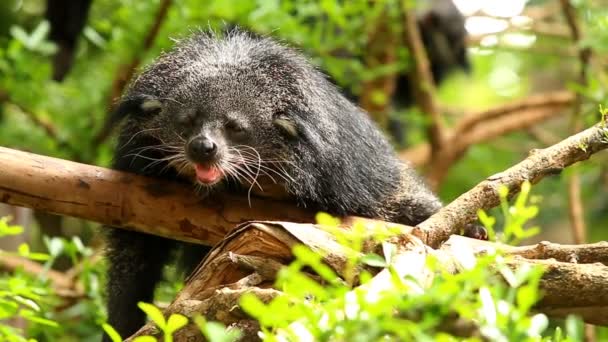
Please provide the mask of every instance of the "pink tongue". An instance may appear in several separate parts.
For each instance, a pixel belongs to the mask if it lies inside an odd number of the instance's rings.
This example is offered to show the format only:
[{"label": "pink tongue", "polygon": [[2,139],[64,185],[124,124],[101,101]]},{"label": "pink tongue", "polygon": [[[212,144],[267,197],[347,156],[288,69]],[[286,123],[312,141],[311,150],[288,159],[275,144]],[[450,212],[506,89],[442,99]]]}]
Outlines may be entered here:
[{"label": "pink tongue", "polygon": [[195,164],[195,168],[196,176],[199,181],[203,183],[214,183],[221,178],[221,174],[220,170],[216,167],[209,167],[198,164]]}]

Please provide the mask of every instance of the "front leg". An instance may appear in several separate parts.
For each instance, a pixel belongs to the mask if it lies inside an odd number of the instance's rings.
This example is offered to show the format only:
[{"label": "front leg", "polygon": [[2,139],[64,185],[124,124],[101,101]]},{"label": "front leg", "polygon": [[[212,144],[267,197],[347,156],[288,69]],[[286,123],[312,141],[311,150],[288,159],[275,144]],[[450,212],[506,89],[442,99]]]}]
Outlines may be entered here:
[{"label": "front leg", "polygon": [[[154,289],[161,278],[163,268],[168,260],[174,241],[155,236],[113,228],[108,235],[109,248],[107,254],[109,265],[107,289],[108,303],[108,323],[124,338],[134,334],[145,322],[145,314],[136,306],[139,301],[151,302],[153,298]],[[103,342],[110,341],[109,337],[104,335]]]}]

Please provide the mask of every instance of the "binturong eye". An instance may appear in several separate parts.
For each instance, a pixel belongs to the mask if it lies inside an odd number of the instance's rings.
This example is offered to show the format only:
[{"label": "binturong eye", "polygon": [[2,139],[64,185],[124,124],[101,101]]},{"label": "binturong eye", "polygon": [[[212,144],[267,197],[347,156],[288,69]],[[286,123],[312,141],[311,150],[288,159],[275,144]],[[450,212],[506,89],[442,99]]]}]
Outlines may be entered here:
[{"label": "binturong eye", "polygon": [[232,134],[241,134],[245,132],[245,131],[244,127],[237,122],[232,120],[227,122],[225,127],[228,132]]}]

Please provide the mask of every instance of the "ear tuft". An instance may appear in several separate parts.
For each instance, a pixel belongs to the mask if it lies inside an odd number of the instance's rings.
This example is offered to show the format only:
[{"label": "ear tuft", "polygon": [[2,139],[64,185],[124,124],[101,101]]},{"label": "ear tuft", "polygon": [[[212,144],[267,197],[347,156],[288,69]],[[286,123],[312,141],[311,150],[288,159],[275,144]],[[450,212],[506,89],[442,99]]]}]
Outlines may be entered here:
[{"label": "ear tuft", "polygon": [[274,119],[273,124],[278,128],[290,138],[294,139],[298,137],[299,135],[298,129],[295,122],[292,121],[284,117],[279,117],[279,118]]},{"label": "ear tuft", "polygon": [[162,104],[159,100],[155,99],[151,99],[145,98],[147,99],[143,99],[140,105],[141,110],[145,113],[152,113],[160,111],[162,108]]}]

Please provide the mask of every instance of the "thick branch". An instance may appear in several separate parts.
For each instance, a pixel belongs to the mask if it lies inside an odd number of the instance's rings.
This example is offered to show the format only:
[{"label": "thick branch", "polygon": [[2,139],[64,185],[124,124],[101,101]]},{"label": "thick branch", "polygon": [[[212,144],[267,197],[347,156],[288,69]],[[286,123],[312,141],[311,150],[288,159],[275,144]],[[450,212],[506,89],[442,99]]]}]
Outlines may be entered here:
[{"label": "thick branch", "polygon": [[[443,245],[440,252],[445,252],[444,260],[449,259],[458,254],[458,249],[468,248],[477,254],[486,252],[490,250],[502,249],[506,253],[518,256],[529,255],[535,258],[518,257],[509,261],[509,265],[514,268],[518,268],[524,265],[542,265],[545,271],[541,280],[540,287],[543,293],[543,297],[537,305],[536,309],[552,317],[565,317],[570,314],[578,315],[587,323],[602,325],[608,325],[608,294],[605,290],[608,283],[608,265],[595,261],[606,260],[606,243],[587,245],[589,251],[583,251],[582,246],[561,246],[557,244],[542,243],[534,246],[513,247],[491,243],[483,241],[454,236]],[[573,256],[568,262],[536,258],[543,254],[562,258],[571,253],[584,253],[589,263],[577,263]]]},{"label": "thick branch", "polygon": [[573,103],[575,96],[571,91],[558,91],[532,95],[523,100],[517,101],[466,116],[457,123],[454,129],[454,135],[458,136],[467,132],[479,124],[489,120],[512,114],[513,112],[526,111],[533,109],[550,109],[561,108],[569,105]]},{"label": "thick branch", "polygon": [[[202,200],[187,186],[57,159],[8,149],[0,147],[0,164],[4,166],[0,171],[0,202],[32,208],[37,210],[72,216],[180,240],[209,244],[216,244],[238,223],[253,220],[286,220],[298,222],[314,222],[314,213],[296,207],[292,204],[277,200],[253,198],[250,208],[247,198],[236,196],[216,196]],[[578,161],[586,159],[592,154],[608,146],[607,130],[599,124],[549,148],[537,151],[524,161],[504,172],[490,177],[446,207],[419,226],[418,235],[429,236],[430,245],[437,246],[452,234],[458,233],[456,229],[475,219],[478,208],[488,209],[499,203],[497,190],[499,185],[506,185],[514,194],[524,180],[536,182],[542,178]]]},{"label": "thick branch", "polygon": [[219,242],[236,224],[256,218],[270,220],[287,220],[299,222],[313,222],[314,214],[278,200],[252,198],[250,208],[246,197],[216,196],[202,200],[188,186],[111,170],[4,148],[0,148],[0,202],[58,214],[82,218],[102,223],[180,240],[195,242],[211,245]]},{"label": "thick branch", "polygon": [[[584,264],[600,263],[608,266],[608,242],[604,241],[592,244],[570,245],[564,245],[543,241],[534,245],[522,246],[514,246],[506,245],[485,241],[474,241],[471,247],[475,253],[480,253],[490,248],[499,249],[510,255],[516,255],[528,259],[554,259],[561,262]],[[467,242],[469,244],[472,240],[464,236],[453,235],[444,245]]]}]

